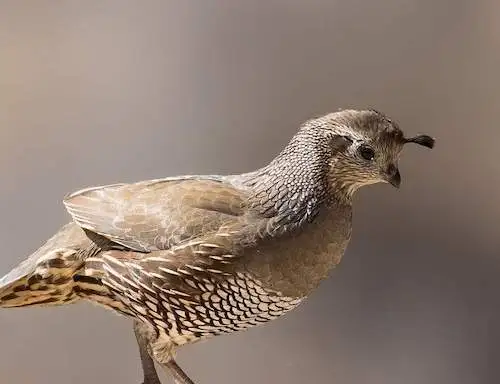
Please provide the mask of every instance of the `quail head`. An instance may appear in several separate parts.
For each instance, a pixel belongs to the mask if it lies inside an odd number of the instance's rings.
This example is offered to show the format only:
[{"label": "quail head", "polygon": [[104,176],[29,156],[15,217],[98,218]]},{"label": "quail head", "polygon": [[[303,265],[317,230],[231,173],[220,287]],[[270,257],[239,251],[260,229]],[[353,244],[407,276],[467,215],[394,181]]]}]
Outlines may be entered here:
[{"label": "quail head", "polygon": [[426,134],[406,139],[398,125],[383,114],[373,110],[344,110],[306,121],[281,153],[266,165],[252,172],[235,175],[192,175],[88,188],[65,196],[64,204],[72,219],[40,248],[0,280],[0,307],[52,306],[87,300],[133,319],[144,375],[144,384],[159,384],[154,362],[167,369],[179,384],[194,383],[176,363],[175,354],[178,347],[217,335],[239,331],[270,321],[293,309],[307,297],[340,261],[351,237],[352,196],[363,185],[385,182],[399,188],[401,180],[397,161],[405,143],[414,143],[433,148],[434,140]]}]

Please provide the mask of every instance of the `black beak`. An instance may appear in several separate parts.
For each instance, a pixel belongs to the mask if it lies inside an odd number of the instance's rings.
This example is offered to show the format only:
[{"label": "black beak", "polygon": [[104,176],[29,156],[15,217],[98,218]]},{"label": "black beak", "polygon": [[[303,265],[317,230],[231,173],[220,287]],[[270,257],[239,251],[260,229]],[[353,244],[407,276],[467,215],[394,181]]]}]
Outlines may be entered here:
[{"label": "black beak", "polygon": [[394,175],[389,178],[389,183],[396,188],[399,188],[401,184],[401,176],[398,170]]},{"label": "black beak", "polygon": [[401,184],[401,176],[399,171],[397,167],[393,165],[391,165],[387,171],[387,174],[386,179],[390,184],[396,188],[399,188]]}]

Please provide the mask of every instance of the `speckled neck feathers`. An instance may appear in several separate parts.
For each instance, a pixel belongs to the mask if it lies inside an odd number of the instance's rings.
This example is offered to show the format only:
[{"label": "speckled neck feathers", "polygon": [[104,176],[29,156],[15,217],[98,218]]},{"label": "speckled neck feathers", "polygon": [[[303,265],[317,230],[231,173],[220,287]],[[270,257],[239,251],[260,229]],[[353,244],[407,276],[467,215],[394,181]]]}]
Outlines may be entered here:
[{"label": "speckled neck feathers", "polygon": [[331,190],[329,178],[331,174],[330,169],[335,158],[333,152],[341,149],[338,144],[346,143],[335,143],[335,134],[326,135],[308,127],[303,127],[292,139],[279,155],[264,167],[256,171],[238,176],[238,181],[252,191],[250,201],[252,206],[265,216],[271,218],[274,230],[280,232],[299,227],[304,223],[312,221],[323,207],[338,204],[350,204],[350,199],[337,194]]}]

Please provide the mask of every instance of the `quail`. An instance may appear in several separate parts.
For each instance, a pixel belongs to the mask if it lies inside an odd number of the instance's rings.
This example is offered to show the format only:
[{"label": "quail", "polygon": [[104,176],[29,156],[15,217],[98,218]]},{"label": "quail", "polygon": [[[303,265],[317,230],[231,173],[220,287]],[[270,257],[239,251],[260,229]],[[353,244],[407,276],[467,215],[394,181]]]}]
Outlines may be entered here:
[{"label": "quail", "polygon": [[217,335],[241,331],[275,319],[299,305],[319,284],[340,261],[350,240],[353,195],[362,186],[384,181],[398,188],[401,182],[398,160],[404,144],[412,142],[432,149],[435,140],[424,134],[407,139],[396,123],[383,113],[369,110],[342,110],[305,121],[281,152],[269,163],[254,171],[236,175],[191,175],[87,188],[66,196],[62,201],[72,220],[27,259],[0,280],[0,307],[55,306],[88,300],[132,319],[139,348],[145,384],[160,384],[154,362],[166,369],[178,384],[194,383],[174,360],[178,347]]}]

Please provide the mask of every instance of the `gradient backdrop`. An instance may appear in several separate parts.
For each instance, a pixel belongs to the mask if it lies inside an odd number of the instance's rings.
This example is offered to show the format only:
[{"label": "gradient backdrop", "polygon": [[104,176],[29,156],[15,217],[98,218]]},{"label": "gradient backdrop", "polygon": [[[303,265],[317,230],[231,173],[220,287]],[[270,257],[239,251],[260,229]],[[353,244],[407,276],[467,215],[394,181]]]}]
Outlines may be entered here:
[{"label": "gradient backdrop", "polygon": [[[2,275],[40,245],[69,219],[60,201],[63,195],[81,187],[188,173],[234,173],[253,169],[272,159],[306,118],[347,107],[376,107],[396,119],[407,134],[428,133],[438,138],[436,150],[408,146],[402,161],[403,186],[400,191],[381,185],[364,189],[356,199],[353,240],[341,265],[304,306],[271,324],[236,335],[226,336],[183,349],[178,360],[199,384],[219,383],[450,384],[500,383],[499,234],[498,230],[500,181],[498,107],[500,100],[500,4],[494,1],[418,0],[126,1],[0,1],[0,269]],[[0,314],[0,384],[138,384],[142,378],[130,321],[87,303],[53,309],[2,310]]]}]

